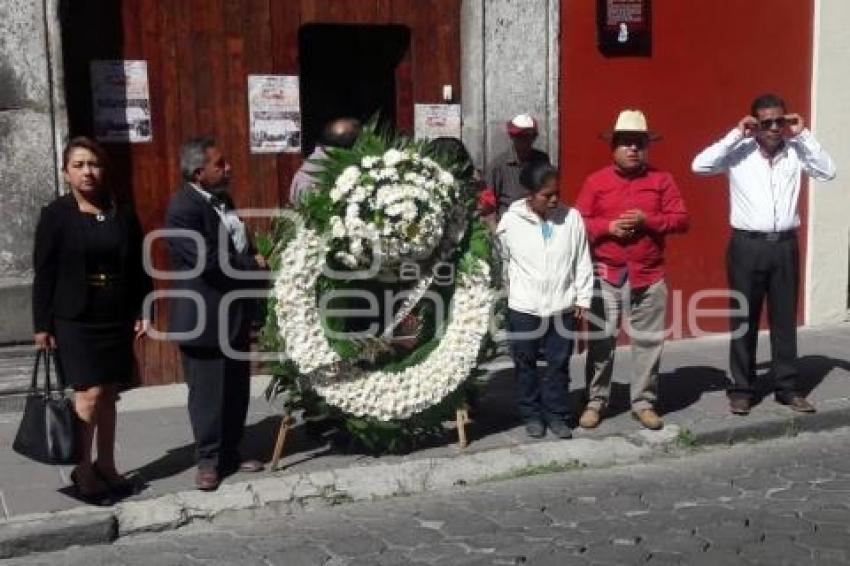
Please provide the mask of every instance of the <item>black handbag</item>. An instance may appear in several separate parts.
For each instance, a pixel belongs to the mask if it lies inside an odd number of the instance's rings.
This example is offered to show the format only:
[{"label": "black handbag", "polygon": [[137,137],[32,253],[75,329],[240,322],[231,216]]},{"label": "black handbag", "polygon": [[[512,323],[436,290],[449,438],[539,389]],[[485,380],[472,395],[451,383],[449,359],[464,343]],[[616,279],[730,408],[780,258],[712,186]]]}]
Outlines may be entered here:
[{"label": "black handbag", "polygon": [[[51,360],[53,353],[41,348],[37,353],[32,375],[31,387],[27,397],[21,422],[12,447],[16,452],[33,460],[48,464],[72,464],[77,462],[76,439],[76,416],[72,401],[65,394],[61,379],[57,376],[57,389],[52,391],[51,382]],[[42,358],[45,377],[43,390],[39,390],[38,379],[39,369]]]}]

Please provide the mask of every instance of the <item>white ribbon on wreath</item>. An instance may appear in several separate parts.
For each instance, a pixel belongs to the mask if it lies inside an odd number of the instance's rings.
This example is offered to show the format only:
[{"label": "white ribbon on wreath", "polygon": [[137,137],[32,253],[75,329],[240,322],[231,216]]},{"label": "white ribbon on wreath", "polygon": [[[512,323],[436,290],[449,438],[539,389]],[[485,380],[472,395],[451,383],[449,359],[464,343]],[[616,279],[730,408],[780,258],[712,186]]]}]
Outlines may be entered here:
[{"label": "white ribbon on wreath", "polygon": [[322,240],[314,231],[304,228],[281,253],[281,268],[274,287],[277,320],[286,355],[293,361],[315,391],[331,405],[355,416],[370,417],[384,421],[408,418],[437,404],[461,385],[475,367],[481,342],[487,332],[493,295],[490,285],[489,266],[483,260],[474,274],[459,274],[447,324],[440,342],[425,360],[398,372],[380,371],[368,372],[345,363],[328,342],[322,325],[316,297],[316,284],[324,268],[327,249]]}]

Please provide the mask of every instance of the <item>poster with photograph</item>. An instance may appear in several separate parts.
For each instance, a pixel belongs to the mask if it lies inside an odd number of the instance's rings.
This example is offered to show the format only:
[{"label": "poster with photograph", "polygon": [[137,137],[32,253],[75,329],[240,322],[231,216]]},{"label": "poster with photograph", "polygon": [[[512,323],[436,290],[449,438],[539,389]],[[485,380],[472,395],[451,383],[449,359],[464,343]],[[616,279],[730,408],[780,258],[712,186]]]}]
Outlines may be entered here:
[{"label": "poster with photograph", "polygon": [[440,137],[448,137],[461,138],[461,106],[457,104],[415,104],[414,113],[414,129],[416,139],[434,139]]},{"label": "poster with photograph", "polygon": [[250,75],[248,81],[250,125],[250,145],[252,153],[299,153],[301,149],[301,121],[299,83],[299,77],[291,75]]},{"label": "poster with photograph", "polygon": [[147,62],[142,60],[137,61],[121,60],[95,60],[90,63],[93,104],[94,129],[96,139],[103,142],[143,143],[152,141],[152,127]]}]

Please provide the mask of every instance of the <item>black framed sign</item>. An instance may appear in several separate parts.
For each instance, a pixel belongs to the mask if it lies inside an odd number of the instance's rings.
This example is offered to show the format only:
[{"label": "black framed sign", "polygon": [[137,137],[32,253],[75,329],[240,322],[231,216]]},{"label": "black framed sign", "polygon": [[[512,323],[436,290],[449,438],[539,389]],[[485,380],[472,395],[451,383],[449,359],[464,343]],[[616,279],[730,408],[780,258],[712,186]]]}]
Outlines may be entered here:
[{"label": "black framed sign", "polygon": [[597,0],[597,40],[600,51],[607,56],[651,56],[651,0]]}]

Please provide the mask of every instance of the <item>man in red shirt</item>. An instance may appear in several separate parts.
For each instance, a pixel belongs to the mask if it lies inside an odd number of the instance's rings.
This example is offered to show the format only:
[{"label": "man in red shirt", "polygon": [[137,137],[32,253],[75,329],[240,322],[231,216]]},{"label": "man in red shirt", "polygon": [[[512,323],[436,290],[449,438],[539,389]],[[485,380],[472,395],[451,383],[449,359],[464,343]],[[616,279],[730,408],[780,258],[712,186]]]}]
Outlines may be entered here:
[{"label": "man in red shirt", "polygon": [[645,116],[638,110],[624,110],[618,117],[614,130],[603,137],[610,140],[613,154],[613,163],[587,177],[575,205],[584,218],[596,270],[595,295],[588,318],[590,331],[586,372],[588,388],[588,404],[579,421],[580,426],[591,429],[598,425],[610,399],[611,381],[620,315],[626,313],[624,324],[632,345],[633,371],[630,396],[633,415],[644,427],[655,430],[664,427],[657,411],[658,372],[664,339],[667,290],[664,275],[664,243],[666,234],[686,232],[688,225],[688,216],[680,193],[671,175],[647,164],[647,145],[659,137],[648,130]]}]

